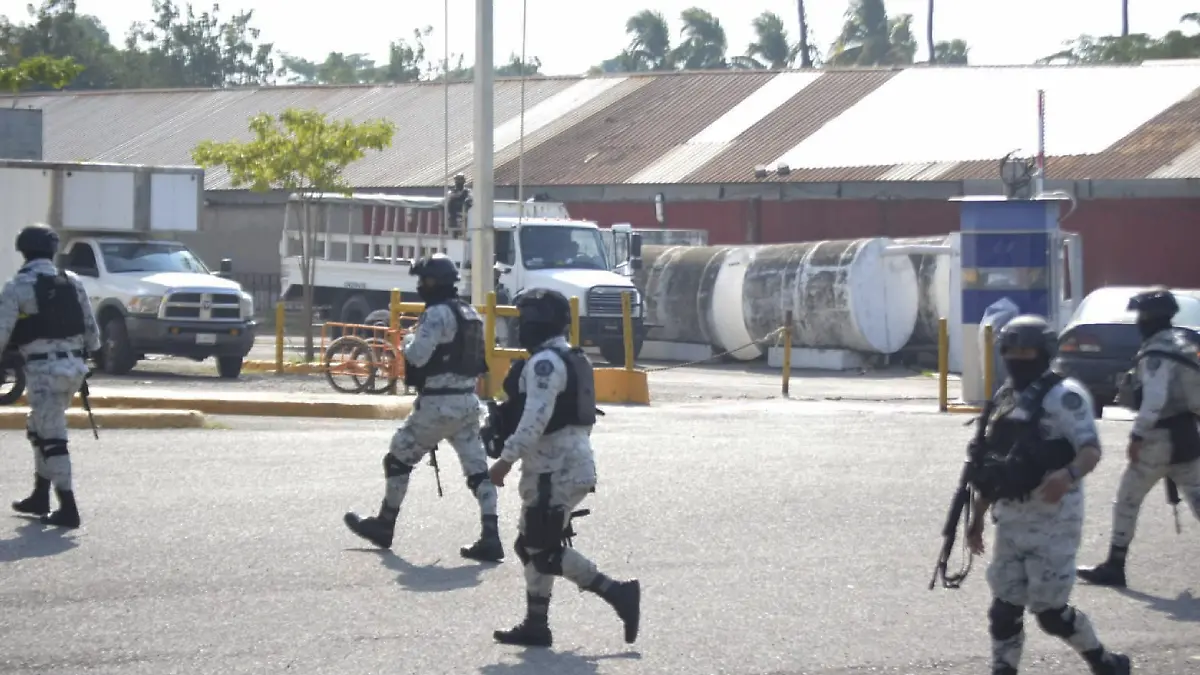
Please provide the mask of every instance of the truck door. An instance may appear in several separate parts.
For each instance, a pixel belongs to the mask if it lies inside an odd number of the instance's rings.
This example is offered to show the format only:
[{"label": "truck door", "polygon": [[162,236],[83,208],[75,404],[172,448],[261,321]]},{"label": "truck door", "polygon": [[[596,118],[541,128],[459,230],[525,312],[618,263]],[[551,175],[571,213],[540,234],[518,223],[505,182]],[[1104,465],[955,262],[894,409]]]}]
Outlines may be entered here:
[{"label": "truck door", "polygon": [[93,306],[99,303],[102,299],[98,280],[100,275],[99,264],[92,246],[85,242],[76,242],[69,251],[66,262],[66,268],[78,276],[84,287]]}]

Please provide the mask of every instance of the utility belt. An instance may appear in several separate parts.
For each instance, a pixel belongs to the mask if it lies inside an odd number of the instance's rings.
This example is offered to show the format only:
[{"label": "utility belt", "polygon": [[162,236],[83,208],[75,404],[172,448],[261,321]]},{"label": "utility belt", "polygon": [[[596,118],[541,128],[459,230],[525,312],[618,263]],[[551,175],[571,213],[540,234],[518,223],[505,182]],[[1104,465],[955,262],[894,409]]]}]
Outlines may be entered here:
[{"label": "utility belt", "polygon": [[1176,464],[1188,462],[1200,459],[1200,430],[1197,426],[1197,417],[1189,411],[1159,420],[1154,426],[1154,428],[1167,430],[1172,448],[1170,464]]},{"label": "utility belt", "polygon": [[551,473],[543,473],[538,475],[537,498],[535,505],[523,508],[523,513],[525,528],[524,537],[527,547],[533,549],[555,549],[572,545],[572,539],[576,535],[570,522],[575,518],[584,517],[590,514],[589,508],[568,513],[564,506],[550,506],[551,486]]},{"label": "utility belt", "polygon": [[418,391],[418,396],[437,396],[456,395],[477,393],[475,388],[424,388]]},{"label": "utility belt", "polygon": [[84,354],[83,350],[71,350],[67,351],[59,351],[34,354],[25,357],[25,362],[32,362],[48,360],[52,356],[59,359],[65,359],[71,357],[83,358]]}]

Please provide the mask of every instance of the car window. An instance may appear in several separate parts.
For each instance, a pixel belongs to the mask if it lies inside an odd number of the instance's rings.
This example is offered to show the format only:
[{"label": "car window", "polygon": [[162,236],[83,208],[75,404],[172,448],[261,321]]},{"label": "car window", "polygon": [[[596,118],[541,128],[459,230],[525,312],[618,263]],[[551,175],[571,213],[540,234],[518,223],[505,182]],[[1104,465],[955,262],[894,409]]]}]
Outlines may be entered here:
[{"label": "car window", "polygon": [[[1135,294],[1125,291],[1112,291],[1100,290],[1088,295],[1080,305],[1071,322],[1080,323],[1135,323],[1137,314],[1126,309],[1130,298]],[[1189,296],[1177,294],[1176,299],[1181,309],[1172,322],[1176,325],[1200,326],[1200,300]]]}]

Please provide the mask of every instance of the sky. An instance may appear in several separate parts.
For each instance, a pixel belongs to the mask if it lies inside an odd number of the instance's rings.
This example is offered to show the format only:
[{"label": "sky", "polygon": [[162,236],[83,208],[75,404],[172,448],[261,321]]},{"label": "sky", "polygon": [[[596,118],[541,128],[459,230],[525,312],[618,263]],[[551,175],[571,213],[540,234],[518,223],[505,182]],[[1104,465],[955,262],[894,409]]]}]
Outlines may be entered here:
[{"label": "sky", "polygon": [[[579,74],[620,52],[629,42],[624,30],[625,19],[650,6],[663,13],[678,32],[680,11],[696,5],[716,15],[726,30],[730,54],[743,53],[753,37],[750,21],[765,10],[782,16],[793,40],[798,33],[795,0],[603,0],[494,0],[495,61],[502,62],[521,51],[523,6],[527,6],[525,53],[541,59],[544,73],[552,75]],[[243,9],[255,9],[253,25],[261,29],[263,40],[275,42],[277,51],[321,61],[328,52],[363,53],[383,62],[389,41],[410,37],[414,28],[432,26],[434,32],[428,40],[429,57],[441,61],[446,37],[444,17],[447,3],[451,17],[449,52],[474,60],[475,0],[352,0],[342,5],[316,0],[220,0],[223,17]],[[1120,33],[1121,0],[937,0],[935,40],[965,39],[971,47],[970,62],[979,65],[1026,64],[1059,50],[1064,42],[1086,32],[1095,35]],[[1198,9],[1196,0],[1130,0],[1131,31],[1158,35],[1179,27],[1180,16]],[[132,21],[150,19],[152,0],[76,0],[80,12],[98,16],[119,44]],[[807,0],[811,39],[824,53],[840,30],[848,0]],[[926,59],[923,38],[929,0],[886,0],[889,14],[912,13],[918,31],[918,61]],[[23,21],[28,0],[0,0],[0,13],[17,22]],[[211,7],[212,1],[194,3],[196,10]],[[321,11],[328,7],[340,7],[343,11]]]}]

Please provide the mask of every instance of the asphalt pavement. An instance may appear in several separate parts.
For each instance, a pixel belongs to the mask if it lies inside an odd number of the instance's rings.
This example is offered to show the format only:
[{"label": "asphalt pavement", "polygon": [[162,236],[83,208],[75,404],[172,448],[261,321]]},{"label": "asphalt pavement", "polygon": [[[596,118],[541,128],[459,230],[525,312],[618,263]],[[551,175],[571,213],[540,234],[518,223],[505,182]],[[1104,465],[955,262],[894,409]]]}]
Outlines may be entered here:
[{"label": "asphalt pavement", "polygon": [[[347,509],[374,512],[384,489],[380,463],[395,423],[219,417],[219,429],[103,432],[98,442],[79,432],[71,436],[83,528],[63,535],[11,514],[0,518],[0,673],[159,675],[186,673],[587,675],[603,673],[781,675],[986,673],[989,648],[986,626],[988,595],[981,560],[961,591],[926,590],[940,541],[940,531],[969,432],[963,415],[939,415],[924,401],[886,403],[749,399],[668,403],[642,408],[609,407],[594,435],[601,481],[574,544],[614,577],[642,579],[642,632],[636,645],[623,644],[619,621],[604,602],[560,580],[550,613],[557,644],[549,651],[493,645],[491,631],[517,623],[524,610],[522,575],[514,557],[500,565],[479,567],[456,553],[477,534],[477,510],[448,447],[440,455],[445,498],[438,499],[431,468],[415,471],[393,553],[373,551],[346,531],[340,519]],[[1079,586],[1073,600],[1091,616],[1103,640],[1135,657],[1136,672],[1175,675],[1200,673],[1200,523],[1184,512],[1184,534],[1177,537],[1160,487],[1148,498],[1128,568],[1132,591]],[[1096,562],[1106,550],[1109,518],[1128,421],[1104,420],[1101,431],[1109,454],[1088,482],[1088,516],[1081,562]],[[1041,633],[1030,616],[1024,674],[1064,675],[1087,672],[1073,651]],[[22,433],[0,431],[0,491],[6,502],[28,492],[31,456]],[[519,504],[511,486],[501,489],[502,537],[510,548]]]}]

